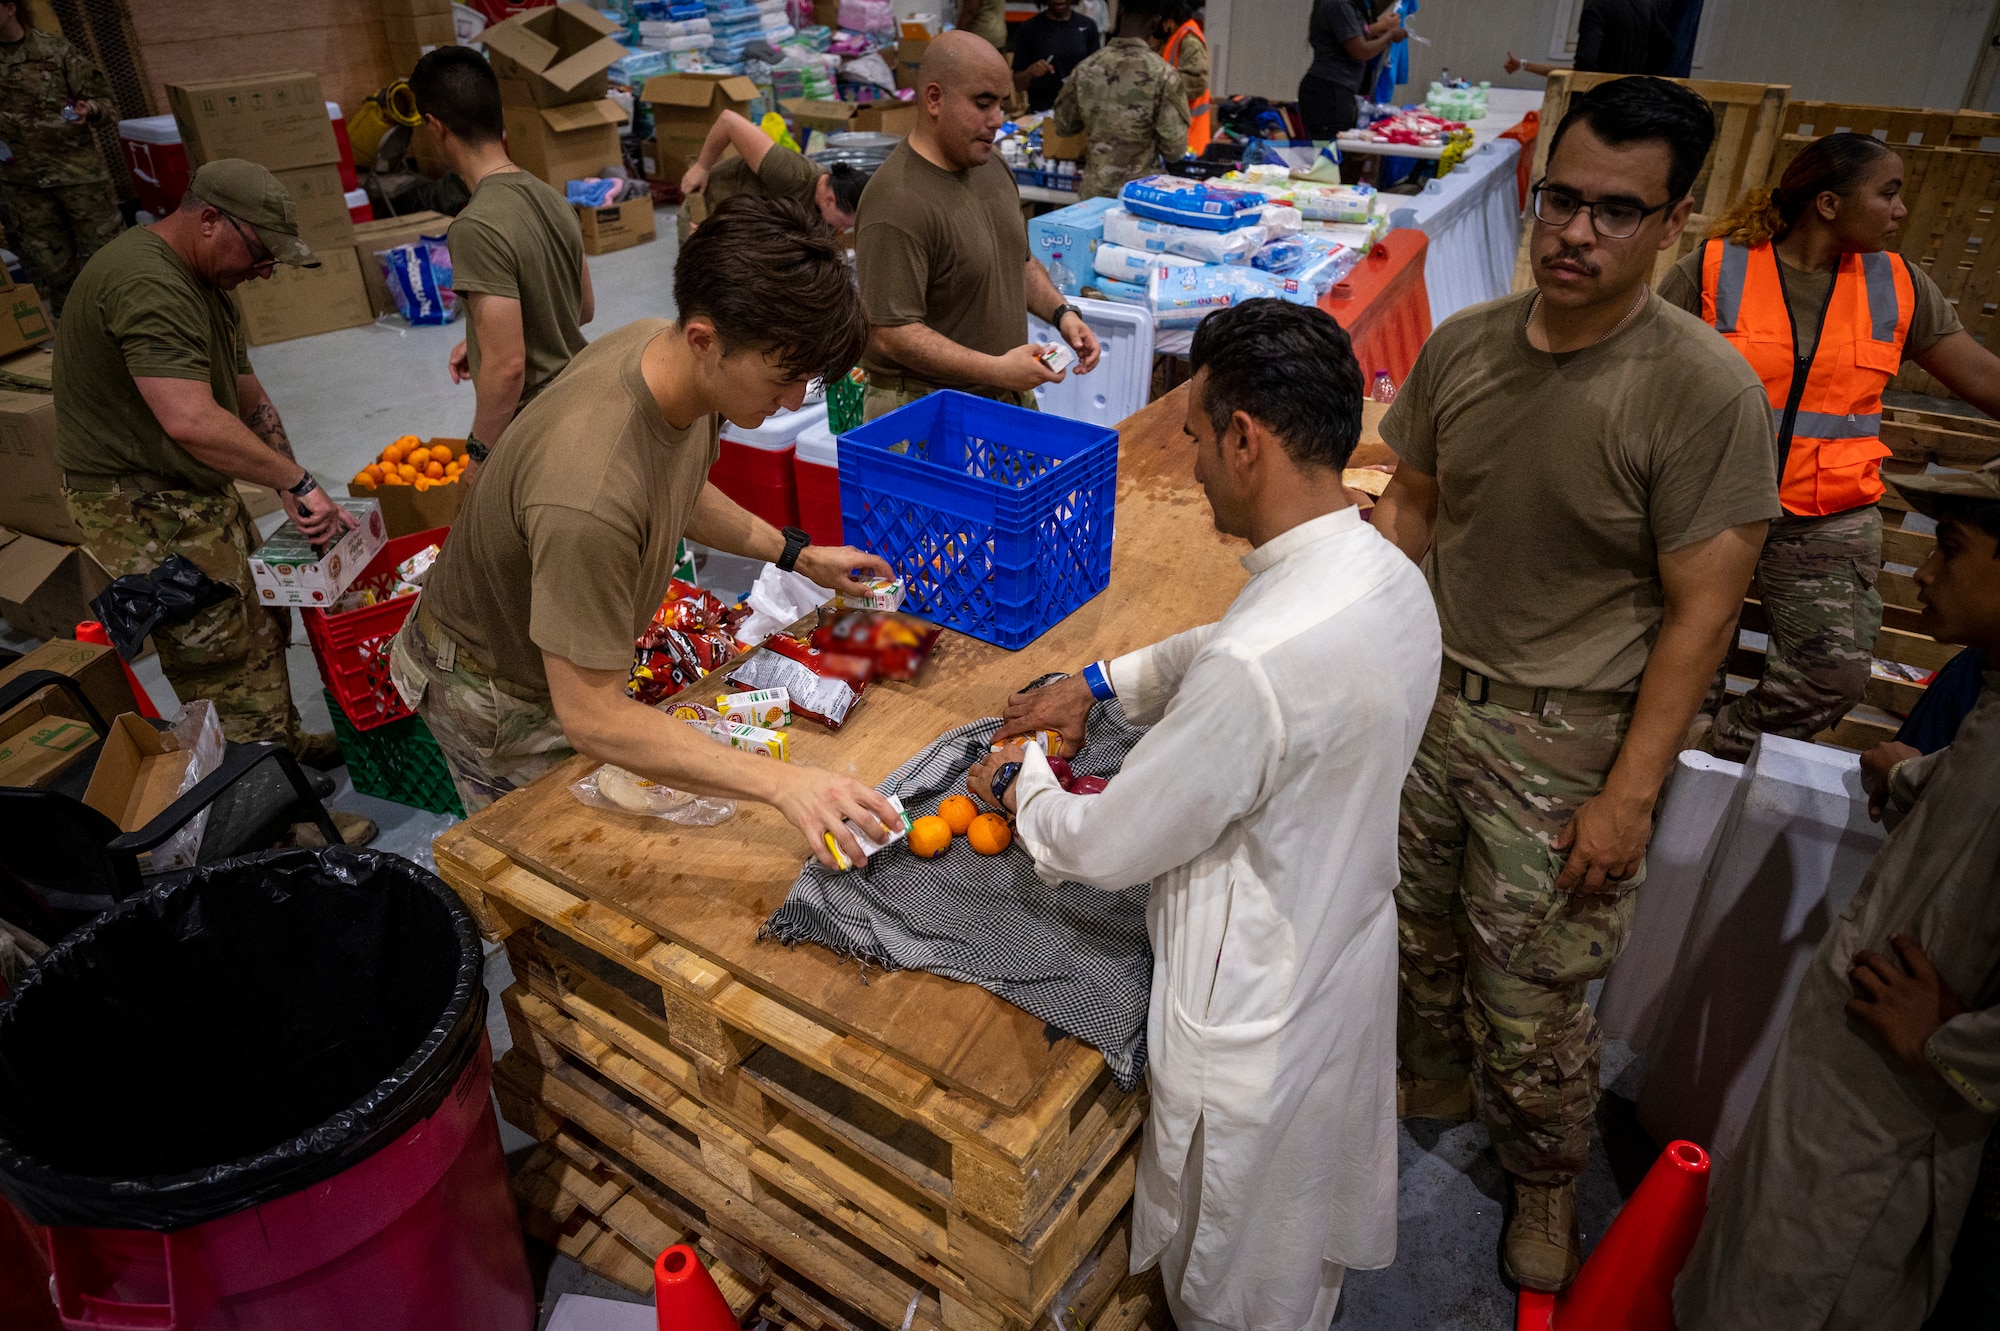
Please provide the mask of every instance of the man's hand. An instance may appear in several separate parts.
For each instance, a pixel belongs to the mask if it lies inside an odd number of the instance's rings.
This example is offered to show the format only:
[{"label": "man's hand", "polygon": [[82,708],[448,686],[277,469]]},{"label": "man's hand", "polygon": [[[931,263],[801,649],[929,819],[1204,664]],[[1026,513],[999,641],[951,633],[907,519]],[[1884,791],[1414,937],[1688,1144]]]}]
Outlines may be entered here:
[{"label": "man's hand", "polygon": [[1040,688],[1015,693],[1008,699],[999,735],[1003,737],[1021,736],[1040,729],[1054,730],[1063,736],[1062,751],[1049,757],[1072,757],[1080,748],[1085,734],[1088,715],[1095,700],[1082,674],[1078,673]]},{"label": "man's hand", "polygon": [[1912,746],[1892,741],[1876,745],[1863,753],[1860,760],[1861,780],[1869,799],[1869,815],[1873,821],[1880,821],[1889,802],[1889,783],[1894,770],[1902,761],[1921,756],[1920,751]]},{"label": "man's hand", "polygon": [[1049,58],[1043,58],[1036,61],[1020,72],[1031,79],[1049,76],[1055,74],[1055,68]]},{"label": "man's hand", "polygon": [[1064,315],[1058,330],[1078,357],[1075,373],[1086,374],[1095,368],[1101,357],[1101,347],[1094,333],[1080,316],[1072,312]]},{"label": "man's hand", "polygon": [[1923,1050],[1927,1041],[1943,1024],[1969,1008],[1940,978],[1924,952],[1908,935],[1896,934],[1889,939],[1904,966],[1870,950],[1855,955],[1849,977],[1861,994],[1846,1004],[1845,1011],[1870,1027],[1906,1067],[1915,1073],[1937,1075]]},{"label": "man's hand", "polygon": [[844,821],[850,819],[874,840],[885,840],[899,819],[889,802],[878,792],[854,778],[813,767],[785,767],[785,775],[772,805],[803,834],[815,859],[829,871],[839,866],[825,839],[830,833],[844,855],[856,866],[864,865],[868,859]]},{"label": "man's hand", "polygon": [[1022,762],[1025,754],[1025,746],[1016,743],[991,754],[968,771],[966,782],[967,791],[988,808],[1003,807],[1009,813],[1015,812],[1017,805],[1015,784],[1009,786],[1002,799],[996,800],[992,792],[992,782],[999,768],[1009,762]]},{"label": "man's hand", "polygon": [[1517,73],[1522,67],[1522,62],[1509,50],[1504,63],[1504,69],[1506,73],[1511,74]]},{"label": "man's hand", "polygon": [[1062,375],[1051,371],[1041,358],[1046,344],[1026,343],[995,359],[993,373],[987,377],[992,386],[1018,392],[1028,392],[1042,385],[1060,382]]},{"label": "man's hand", "polygon": [[448,369],[452,383],[456,384],[468,381],[472,378],[469,362],[468,343],[462,339],[451,351],[448,361]]},{"label": "man's hand", "polygon": [[709,178],[709,169],[697,163],[689,166],[681,178],[680,187],[684,196],[703,190]]},{"label": "man's hand", "polygon": [[322,486],[313,490],[301,499],[284,490],[280,492],[281,500],[288,514],[314,546],[324,546],[358,525],[355,518],[336,503]]},{"label": "man's hand", "polygon": [[1554,842],[1554,849],[1568,852],[1568,857],[1555,885],[1559,891],[1593,893],[1620,890],[1623,884],[1639,871],[1653,828],[1651,802],[1621,798],[1607,791],[1584,802]]},{"label": "man's hand", "polygon": [[848,594],[863,595],[868,592],[867,581],[872,578],[892,578],[893,571],[887,562],[879,556],[850,546],[825,547],[809,545],[797,558],[795,569],[820,586]]}]

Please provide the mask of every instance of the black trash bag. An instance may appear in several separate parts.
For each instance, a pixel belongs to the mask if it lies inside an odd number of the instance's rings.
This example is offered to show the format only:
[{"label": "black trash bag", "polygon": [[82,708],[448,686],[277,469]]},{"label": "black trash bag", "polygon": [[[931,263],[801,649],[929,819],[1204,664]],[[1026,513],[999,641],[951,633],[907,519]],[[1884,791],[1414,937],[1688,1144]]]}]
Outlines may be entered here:
[{"label": "black trash bag", "polygon": [[89,604],[117,650],[126,660],[136,660],[142,652],[144,640],[160,624],[182,622],[203,609],[237,594],[230,586],[211,579],[183,555],[175,553],[146,574],[125,575],[112,581],[105,591]]},{"label": "black trash bag", "polygon": [[168,1231],[213,1220],[327,1180],[385,1147],[440,1105],[482,1043],[486,1008],[481,945],[465,905],[436,877],[397,855],[337,847],[277,852],[205,867],[127,900],[53,947],[0,1012],[0,1190],[37,1224]]}]

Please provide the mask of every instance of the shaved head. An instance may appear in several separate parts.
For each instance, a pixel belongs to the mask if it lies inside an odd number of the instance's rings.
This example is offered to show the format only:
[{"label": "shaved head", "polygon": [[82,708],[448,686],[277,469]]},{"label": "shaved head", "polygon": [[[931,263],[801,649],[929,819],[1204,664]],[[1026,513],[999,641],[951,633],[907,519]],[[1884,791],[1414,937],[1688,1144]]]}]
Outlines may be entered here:
[{"label": "shaved head", "polygon": [[923,58],[916,82],[916,99],[924,118],[911,135],[911,147],[930,161],[952,172],[984,165],[992,156],[995,134],[1006,118],[1004,104],[1013,92],[1011,72],[1005,57],[985,39],[965,30],[951,30],[931,42]]},{"label": "shaved head", "polygon": [[990,42],[967,30],[954,29],[942,34],[930,43],[919,66],[916,88],[920,101],[931,84],[936,83],[946,92],[969,93],[997,81],[1004,88],[1003,97],[1012,91],[1011,74],[1005,57]]}]

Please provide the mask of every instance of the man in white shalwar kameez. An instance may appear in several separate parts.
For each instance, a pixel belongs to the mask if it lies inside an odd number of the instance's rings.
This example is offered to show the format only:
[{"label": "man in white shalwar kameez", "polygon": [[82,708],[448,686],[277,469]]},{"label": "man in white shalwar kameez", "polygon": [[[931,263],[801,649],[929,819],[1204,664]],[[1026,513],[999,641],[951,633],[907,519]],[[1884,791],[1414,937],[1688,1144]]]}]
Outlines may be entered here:
[{"label": "man in white shalwar kameez", "polygon": [[1379,1269],[1394,1260],[1397,1159],[1395,1104],[1397,811],[1399,792],[1428,714],[1441,652],[1438,622],[1422,573],[1366,522],[1339,479],[1359,435],[1362,380],[1346,335],[1323,311],[1261,299],[1210,315],[1195,334],[1186,430],[1218,530],[1250,540],[1249,582],[1222,619],[1009,700],[1007,735],[1044,727],[1079,737],[1093,701],[1116,695],[1129,718],[1152,727],[1102,794],[1065,794],[1038,747],[1006,748],[969,775],[972,793],[1016,811],[1018,836],[1044,877],[1116,888],[1151,880],[1148,927],[1155,958],[1148,1022],[1151,1099],[1137,1181],[1131,1267],[1161,1266],[1170,1307],[1182,1331],[1326,1331],[1346,1268]]}]

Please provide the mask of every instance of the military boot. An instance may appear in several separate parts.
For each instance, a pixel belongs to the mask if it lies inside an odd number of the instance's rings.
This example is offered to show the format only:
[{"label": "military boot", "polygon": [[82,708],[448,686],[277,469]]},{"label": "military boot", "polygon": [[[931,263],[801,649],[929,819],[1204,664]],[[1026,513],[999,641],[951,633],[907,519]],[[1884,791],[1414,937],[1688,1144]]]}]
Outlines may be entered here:
[{"label": "military boot", "polygon": [[1560,1292],[1574,1280],[1582,1261],[1574,1182],[1545,1186],[1516,1178],[1512,1182],[1512,1208],[1503,1236],[1503,1265],[1507,1275],[1523,1288],[1548,1293]]}]

